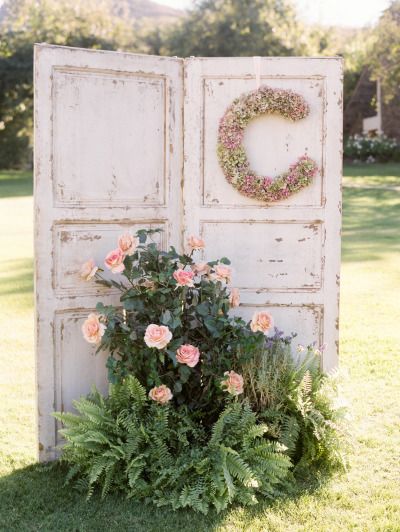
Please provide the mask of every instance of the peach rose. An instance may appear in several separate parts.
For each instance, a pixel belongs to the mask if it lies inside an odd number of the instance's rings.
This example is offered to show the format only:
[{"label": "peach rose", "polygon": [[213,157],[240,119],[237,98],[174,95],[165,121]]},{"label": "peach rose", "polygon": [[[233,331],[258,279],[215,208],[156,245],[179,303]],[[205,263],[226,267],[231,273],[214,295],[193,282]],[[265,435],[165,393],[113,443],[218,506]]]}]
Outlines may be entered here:
[{"label": "peach rose", "polygon": [[198,363],[200,356],[200,352],[198,348],[192,345],[188,344],[184,344],[179,347],[177,351],[177,355],[176,357],[177,361],[190,367],[194,367]]},{"label": "peach rose", "polygon": [[250,324],[250,327],[253,332],[262,332],[265,334],[273,327],[274,323],[272,316],[266,311],[261,311],[254,314]]},{"label": "peach rose", "polygon": [[179,286],[185,286],[192,287],[194,286],[193,282],[194,274],[192,271],[186,271],[182,269],[177,269],[173,274],[173,276]]},{"label": "peach rose", "polygon": [[86,281],[88,281],[92,279],[96,273],[98,269],[93,259],[90,259],[83,264],[80,270],[80,277]]},{"label": "peach rose", "polygon": [[195,275],[200,275],[198,276],[207,275],[210,271],[210,266],[205,262],[200,262],[202,263],[197,263],[191,266],[192,269]]},{"label": "peach rose", "polygon": [[229,301],[231,308],[234,308],[239,306],[240,302],[240,294],[238,288],[232,288],[229,297]]},{"label": "peach rose", "polygon": [[138,238],[134,237],[129,233],[124,233],[126,234],[121,235],[118,240],[118,246],[121,251],[126,255],[130,256],[133,255],[136,250],[137,247],[139,242]]},{"label": "peach rose", "polygon": [[203,239],[192,235],[192,236],[189,237],[188,241],[188,245],[191,250],[201,250],[205,248],[205,243]]},{"label": "peach rose", "polygon": [[232,269],[228,266],[221,264],[217,264],[214,268],[214,274],[210,275],[213,280],[229,282],[231,281],[232,271]]},{"label": "peach rose", "polygon": [[173,395],[170,389],[165,385],[160,385],[160,386],[152,388],[149,393],[149,397],[153,400],[161,404],[165,404],[166,403],[172,399]]},{"label": "peach rose", "polygon": [[123,263],[125,256],[121,250],[122,249],[118,248],[108,253],[105,259],[105,266],[109,269],[114,273],[120,273],[124,271],[125,267]]},{"label": "peach rose", "polygon": [[223,374],[226,376],[226,379],[222,381],[221,385],[226,388],[227,392],[233,395],[238,395],[243,393],[243,377],[235,372],[233,371],[228,371]]},{"label": "peach rose", "polygon": [[82,325],[81,329],[85,340],[90,343],[97,344],[101,341],[101,339],[104,334],[106,327],[103,323],[100,322],[100,315],[93,313],[91,313]]},{"label": "peach rose", "polygon": [[145,333],[144,340],[147,346],[152,348],[163,349],[169,343],[172,338],[172,334],[168,327],[162,325],[150,324],[146,329]]}]

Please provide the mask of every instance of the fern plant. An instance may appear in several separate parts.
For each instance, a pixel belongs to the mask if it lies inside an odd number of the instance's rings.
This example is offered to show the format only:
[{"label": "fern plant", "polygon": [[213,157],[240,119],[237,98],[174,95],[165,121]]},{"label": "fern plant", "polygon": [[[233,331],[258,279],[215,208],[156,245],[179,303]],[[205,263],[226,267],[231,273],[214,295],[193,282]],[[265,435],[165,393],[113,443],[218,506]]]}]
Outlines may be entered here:
[{"label": "fern plant", "polygon": [[105,398],[94,388],[89,396],[74,402],[79,415],[58,412],[54,415],[65,426],[60,431],[66,440],[61,460],[69,465],[68,482],[75,478],[78,488],[85,488],[89,498],[96,487],[100,488],[101,496],[105,496],[111,489],[125,492],[127,496],[152,502],[158,506],[169,506],[175,509],[188,507],[206,514],[212,506],[221,511],[234,501],[247,505],[257,503],[257,495],[272,497],[281,491],[287,479],[291,463],[280,444],[270,440],[267,425],[258,423],[257,418],[247,402],[233,401],[227,405],[212,428],[208,433],[200,423],[194,423],[188,411],[155,404],[147,399],[145,390],[134,376],[128,376],[122,383],[111,385],[109,396]]},{"label": "fern plant", "polygon": [[82,334],[89,343],[108,351],[109,395],[105,398],[93,387],[91,394],[74,402],[77,413],[56,413],[65,441],[61,460],[69,465],[67,482],[74,480],[77,486],[86,490],[88,498],[98,489],[103,497],[111,491],[121,491],[131,498],[173,508],[190,508],[206,514],[211,507],[220,511],[235,502],[245,505],[255,504],[260,497],[275,497],[293,482],[293,468],[298,472],[311,466],[336,467],[343,462],[340,455],[341,428],[340,421],[341,410],[333,408],[331,396],[336,386],[319,370],[319,361],[310,350],[302,361],[294,362],[291,352],[292,338],[277,332],[272,338],[268,336],[274,319],[265,311],[255,312],[249,323],[230,315],[230,309],[240,304],[238,290],[230,286],[232,270],[226,257],[217,261],[195,262],[193,254],[206,246],[201,238],[193,236],[188,240],[189,254],[179,254],[173,247],[163,252],[151,238],[160,230],[139,230],[135,236],[126,233],[118,238],[118,247],[107,254],[104,265],[113,273],[123,273],[123,278],[106,279],[92,259],[82,265],[81,276],[87,281],[93,279],[105,286],[119,289],[122,309],[97,303],[97,313],[91,313],[82,325]]},{"label": "fern plant", "polygon": [[277,330],[274,336],[270,338],[263,349],[255,351],[252,361],[246,364],[242,370],[245,381],[245,394],[261,420],[267,423],[274,438],[286,447],[286,452],[293,462],[295,471],[300,472],[312,466],[319,469],[332,470],[346,467],[343,451],[346,445],[347,434],[345,418],[347,412],[345,408],[336,408],[335,403],[338,392],[336,379],[323,373],[320,368],[320,353],[310,346],[306,349],[301,347],[302,358],[294,359],[291,346],[294,336],[285,337]]}]

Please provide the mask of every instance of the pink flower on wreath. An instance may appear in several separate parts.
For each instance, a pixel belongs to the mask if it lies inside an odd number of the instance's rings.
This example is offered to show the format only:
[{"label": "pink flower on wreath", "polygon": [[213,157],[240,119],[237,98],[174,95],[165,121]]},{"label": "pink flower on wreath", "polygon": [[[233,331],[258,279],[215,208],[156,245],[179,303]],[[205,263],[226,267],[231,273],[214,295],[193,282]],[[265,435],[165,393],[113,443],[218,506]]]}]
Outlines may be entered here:
[{"label": "pink flower on wreath", "polygon": [[204,239],[191,235],[188,239],[188,245],[191,250],[201,250],[205,248],[205,243]]},{"label": "pink flower on wreath", "polygon": [[160,385],[160,386],[152,388],[149,393],[149,397],[153,400],[161,404],[164,404],[170,401],[173,397],[173,395],[170,389],[170,388],[165,385]]},{"label": "pink flower on wreath", "polygon": [[125,255],[119,247],[117,249],[110,251],[107,255],[105,259],[105,266],[109,269],[114,273],[120,273],[124,271],[125,267],[123,263]]},{"label": "pink flower on wreath", "polygon": [[243,393],[243,377],[239,374],[232,370],[224,373],[225,379],[221,382],[221,386],[225,388],[227,392],[233,395],[238,395]]},{"label": "pink flower on wreath", "polygon": [[121,251],[126,255],[129,256],[133,255],[136,250],[137,247],[139,242],[138,238],[134,237],[129,233],[124,233],[126,234],[121,235],[118,240],[118,246]]},{"label": "pink flower on wreath", "polygon": [[179,363],[184,364],[190,367],[194,367],[198,363],[200,356],[200,352],[198,348],[190,344],[185,344],[178,347],[177,354],[176,358]]},{"label": "pink flower on wreath", "polygon": [[146,329],[145,333],[144,340],[147,346],[151,348],[155,348],[160,350],[166,347],[172,338],[172,334],[168,327],[162,325],[150,324]]},{"label": "pink flower on wreath", "polygon": [[232,288],[229,297],[229,301],[231,308],[234,308],[239,306],[240,304],[240,296],[239,289],[237,288]]},{"label": "pink flower on wreath", "polygon": [[274,323],[272,316],[266,311],[261,311],[254,314],[250,324],[250,327],[253,332],[262,332],[265,334],[267,334],[269,330],[273,327]]},{"label": "pink flower on wreath", "polygon": [[82,325],[81,329],[85,340],[90,343],[95,344],[100,343],[101,339],[104,334],[106,327],[103,323],[100,322],[100,315],[93,313],[91,313]]},{"label": "pink flower on wreath", "polygon": [[86,281],[88,281],[92,279],[95,275],[98,269],[93,259],[90,259],[83,264],[80,270],[80,277]]},{"label": "pink flower on wreath", "polygon": [[187,271],[180,268],[173,273],[173,276],[179,286],[185,286],[192,287],[194,286],[193,281],[194,275],[195,275],[193,271]]},{"label": "pink flower on wreath", "polygon": [[223,264],[217,264],[214,268],[214,274],[210,275],[213,280],[221,281],[224,281],[228,283],[231,281],[232,271],[230,267]]},{"label": "pink flower on wreath", "polygon": [[210,266],[206,263],[208,262],[200,262],[202,263],[197,263],[191,266],[192,270],[193,271],[195,275],[200,275],[198,276],[207,275],[210,271]]}]

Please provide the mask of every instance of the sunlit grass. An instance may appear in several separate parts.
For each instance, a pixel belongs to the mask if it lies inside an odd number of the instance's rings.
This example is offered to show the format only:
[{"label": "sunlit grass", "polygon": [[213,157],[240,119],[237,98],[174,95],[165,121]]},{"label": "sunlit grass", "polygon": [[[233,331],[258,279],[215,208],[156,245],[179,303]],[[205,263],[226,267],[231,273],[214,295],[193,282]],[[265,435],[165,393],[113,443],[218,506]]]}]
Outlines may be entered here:
[{"label": "sunlit grass", "polygon": [[[265,502],[253,509],[236,508],[220,516],[213,514],[206,518],[184,511],[177,513],[133,503],[114,495],[101,502],[96,496],[88,505],[80,494],[63,487],[63,477],[59,470],[44,472],[40,466],[21,467],[33,463],[35,454],[32,265],[32,199],[21,192],[29,193],[28,183],[21,184],[14,174],[15,198],[6,179],[6,198],[0,200],[1,235],[0,240],[0,470],[0,530],[123,530],[148,531],[163,530],[286,531],[399,530],[400,471],[399,460],[400,438],[400,376],[399,365],[400,343],[400,274],[400,240],[399,231],[400,209],[400,192],[369,188],[344,188],[342,292],[341,297],[341,366],[350,375],[344,383],[344,392],[352,405],[354,443],[350,458],[351,467],[348,473],[286,499],[271,503]],[[400,178],[400,165],[371,165],[346,169],[345,183],[381,187],[396,185]],[[2,194],[2,177],[0,173],[0,198]]]},{"label": "sunlit grass", "polygon": [[[32,227],[32,196],[0,198],[0,225],[3,229],[0,233],[0,381],[0,472],[8,471],[15,466],[33,462],[35,445],[34,397],[33,321],[33,282],[32,278],[33,260]],[[21,185],[15,179],[15,189],[20,190]],[[2,194],[3,181],[0,177],[0,197]]]}]

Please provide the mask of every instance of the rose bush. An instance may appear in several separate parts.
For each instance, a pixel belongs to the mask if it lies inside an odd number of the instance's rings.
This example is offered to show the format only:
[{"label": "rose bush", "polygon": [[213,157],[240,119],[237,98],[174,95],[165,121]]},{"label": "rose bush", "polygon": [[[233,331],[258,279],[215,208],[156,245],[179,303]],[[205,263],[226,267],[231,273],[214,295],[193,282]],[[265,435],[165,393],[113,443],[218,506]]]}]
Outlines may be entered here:
[{"label": "rose bush", "polygon": [[206,247],[203,238],[192,236],[187,243],[188,253],[179,254],[172,246],[168,251],[161,250],[152,239],[157,230],[141,231],[134,235],[126,233],[118,237],[118,247],[107,254],[104,262],[112,278],[104,278],[102,269],[91,259],[84,263],[79,273],[82,280],[116,288],[121,292],[119,306],[98,304],[82,325],[82,336],[99,351],[108,350],[107,368],[111,385],[109,397],[103,397],[95,390],[87,397],[75,402],[78,416],[69,413],[55,414],[65,426],[61,431],[67,442],[61,458],[71,466],[68,478],[77,477],[79,484],[86,483],[89,497],[95,485],[101,486],[103,496],[111,490],[121,490],[131,497],[153,501],[156,505],[170,505],[173,509],[189,507],[205,513],[213,506],[219,511],[234,501],[254,505],[258,496],[273,497],[294,479],[289,470],[309,470],[311,466],[340,466],[340,413],[326,391],[328,381],[319,368],[320,349],[298,347],[298,353],[306,355],[305,362],[296,362],[292,357],[290,344],[294,336],[285,337],[274,328],[273,317],[266,311],[255,312],[249,322],[230,314],[231,309],[240,306],[239,289],[230,287],[233,271],[227,258],[205,262],[195,262],[195,255]]},{"label": "rose bush", "polygon": [[[202,238],[192,236],[188,241],[189,254],[178,254],[174,248],[162,252],[151,239],[155,231],[140,231],[136,237],[125,233],[118,240],[118,248],[110,252],[105,259],[105,264],[113,274],[122,273],[123,277],[110,280],[103,279],[99,268],[95,274],[97,282],[110,287],[117,287],[121,293],[121,309],[111,306],[97,305],[97,311],[107,326],[98,346],[98,350],[108,350],[110,354],[107,364],[110,382],[119,382],[128,375],[135,375],[143,385],[150,389],[165,385],[172,391],[174,402],[178,405],[185,405],[200,418],[205,417],[209,423],[214,422],[219,412],[225,395],[221,380],[225,372],[239,370],[244,361],[250,356],[255,347],[264,341],[264,335],[250,329],[241,318],[229,316],[230,309],[239,305],[239,290],[228,287],[232,277],[232,269],[227,258],[206,262],[196,262],[194,258],[197,252],[206,246]],[[95,265],[88,261],[92,271]]]}]

